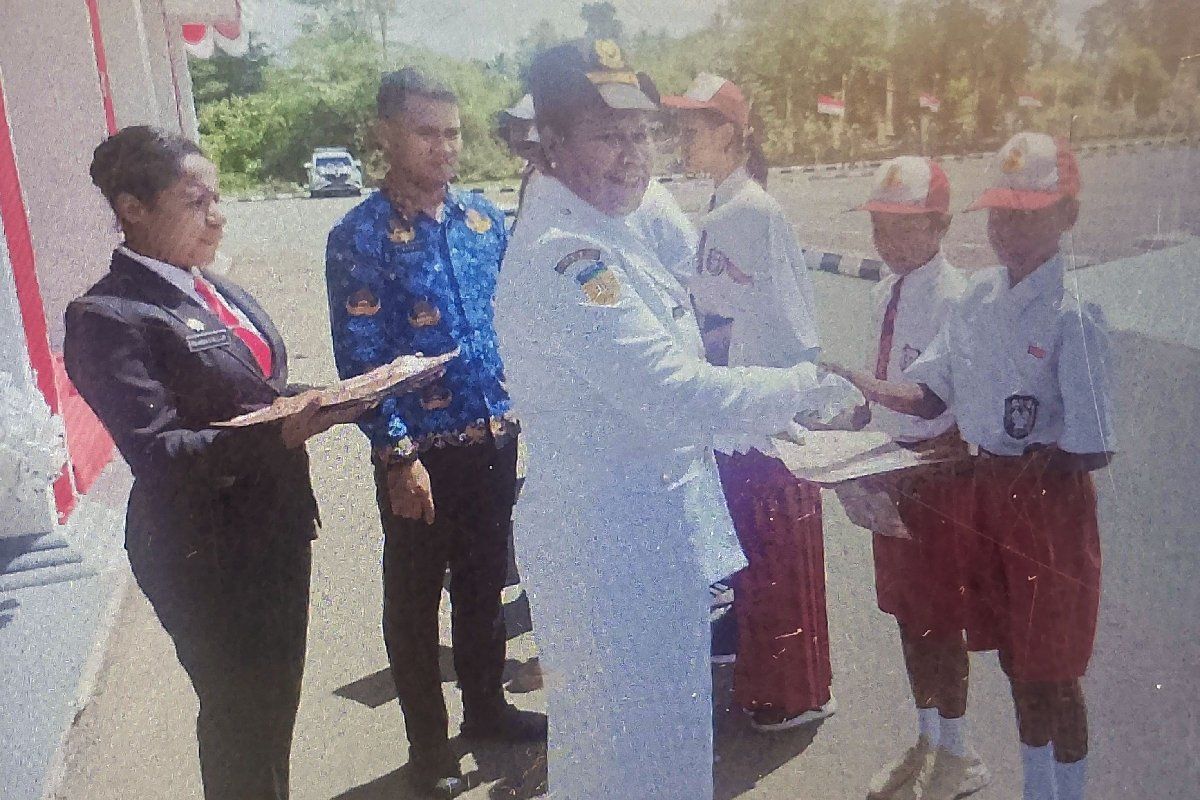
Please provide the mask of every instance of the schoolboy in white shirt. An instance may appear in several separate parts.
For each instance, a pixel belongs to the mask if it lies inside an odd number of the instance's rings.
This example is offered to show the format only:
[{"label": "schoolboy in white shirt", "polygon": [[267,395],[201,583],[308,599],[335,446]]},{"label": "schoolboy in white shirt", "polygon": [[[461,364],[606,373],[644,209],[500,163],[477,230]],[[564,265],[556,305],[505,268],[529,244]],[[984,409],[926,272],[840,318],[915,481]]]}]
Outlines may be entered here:
[{"label": "schoolboy in white shirt", "polygon": [[996,181],[969,210],[989,209],[988,237],[1003,267],[980,271],[933,344],[905,373],[906,382],[885,382],[865,373],[840,370],[872,400],[898,411],[933,419],[948,408],[955,413],[962,436],[974,453],[976,538],[967,625],[990,626],[999,640],[1000,662],[1011,682],[1022,750],[1025,800],[1081,800],[1084,795],[1088,740],[1086,707],[1080,682],[1092,653],[1099,604],[1101,565],[1095,494],[1090,471],[1106,466],[1114,451],[1106,332],[1099,308],[1081,303],[1064,290],[1065,266],[1059,240],[1077,221],[1080,182],[1077,162],[1065,143],[1045,134],[1016,134],[998,153]]},{"label": "schoolboy in white shirt", "polygon": [[[895,616],[918,719],[917,742],[873,778],[868,795],[871,800],[895,800],[914,797],[918,787],[924,800],[950,800],[977,792],[991,780],[987,768],[966,739],[968,662],[963,595],[964,580],[960,561],[961,541],[970,538],[972,503],[970,477],[934,468],[906,474],[891,491],[910,539],[874,533],[873,544],[877,596],[880,609]],[[869,367],[879,380],[897,379],[928,348],[965,288],[966,276],[949,264],[941,253],[941,242],[950,224],[948,179],[939,164],[923,157],[903,156],[885,162],[878,170],[870,199],[859,209],[870,212],[875,247],[891,272],[875,287],[874,327],[877,344]],[[959,441],[953,413],[948,409],[930,421],[873,404],[870,427],[887,433],[899,442],[915,445],[944,437]]]}]

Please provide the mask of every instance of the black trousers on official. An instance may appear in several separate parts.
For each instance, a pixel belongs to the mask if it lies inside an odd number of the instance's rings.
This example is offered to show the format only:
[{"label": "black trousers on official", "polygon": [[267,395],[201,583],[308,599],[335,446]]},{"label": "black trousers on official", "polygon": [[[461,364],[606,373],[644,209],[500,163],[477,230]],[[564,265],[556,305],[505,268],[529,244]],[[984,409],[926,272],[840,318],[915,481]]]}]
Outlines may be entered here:
[{"label": "black trousers on official", "polygon": [[[199,700],[196,730],[205,800],[284,800],[288,797],[289,759],[305,660],[312,547],[305,532],[233,531],[223,540],[201,544],[182,542],[170,527],[130,525],[126,547],[135,578],[173,642],[180,662],[189,676]],[[136,522],[137,502],[131,497],[130,523]]]},{"label": "black trousers on official", "polygon": [[438,748],[448,741],[448,717],[440,684],[438,611],[446,570],[450,571],[453,659],[467,716],[486,713],[503,701],[502,675],[506,642],[500,595],[505,582],[516,482],[516,440],[513,436],[498,447],[492,440],[467,446],[433,449],[422,453],[421,460],[430,475],[435,509],[435,523],[399,518],[392,513],[387,497],[384,468],[376,463],[377,494],[385,536],[383,567],[384,610],[383,625],[384,639],[412,754]]}]

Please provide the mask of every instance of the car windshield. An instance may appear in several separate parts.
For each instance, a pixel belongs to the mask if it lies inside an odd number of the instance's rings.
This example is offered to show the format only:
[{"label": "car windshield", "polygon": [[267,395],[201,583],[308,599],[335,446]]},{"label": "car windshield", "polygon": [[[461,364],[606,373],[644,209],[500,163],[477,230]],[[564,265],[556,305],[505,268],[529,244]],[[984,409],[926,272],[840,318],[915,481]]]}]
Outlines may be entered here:
[{"label": "car windshield", "polygon": [[318,156],[315,161],[317,167],[349,166],[351,162],[350,158],[345,155],[335,155],[331,156]]}]

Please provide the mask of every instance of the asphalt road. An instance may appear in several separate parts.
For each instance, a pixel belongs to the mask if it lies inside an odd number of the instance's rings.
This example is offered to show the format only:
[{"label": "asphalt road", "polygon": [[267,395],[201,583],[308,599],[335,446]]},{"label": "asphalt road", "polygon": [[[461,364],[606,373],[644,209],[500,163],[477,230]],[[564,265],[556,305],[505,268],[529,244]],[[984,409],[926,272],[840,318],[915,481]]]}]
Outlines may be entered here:
[{"label": "asphalt road", "polygon": [[[309,655],[293,759],[293,795],[300,800],[409,798],[398,769],[406,759],[400,715],[390,695],[379,622],[380,533],[363,438],[351,427],[324,434],[312,446],[315,482],[326,522],[315,552]],[[717,671],[718,798],[859,800],[873,771],[908,745],[915,722],[892,621],[875,609],[869,537],[848,522],[831,494],[825,502],[829,610],[839,713],[818,728],[773,736],[755,735],[728,705],[729,674]],[[1096,655],[1086,685],[1092,708],[1091,798],[1098,800],[1152,797],[1158,800],[1186,800],[1200,782],[1196,761],[1195,590],[1181,596],[1178,584],[1156,579],[1154,562],[1162,556],[1140,538],[1105,525],[1106,591]],[[194,748],[194,697],[144,599],[134,592],[126,602],[96,694],[71,736],[61,799],[122,800],[131,797],[199,798]],[[289,341],[293,379],[318,383],[333,378],[322,274],[323,242],[327,230],[353,200],[294,201],[230,204],[226,251],[234,261],[234,276],[258,296]],[[1008,690],[992,654],[974,657],[969,715],[972,739],[996,776],[979,800],[1010,800],[1021,795],[1018,754]],[[862,215],[840,214],[864,192],[865,180],[779,182],[772,187],[799,216],[800,228],[814,243],[869,252]],[[870,283],[840,276],[816,275],[826,352],[836,359],[861,363],[870,346],[865,324]],[[537,753],[496,750],[467,757],[481,784],[467,796],[482,799],[495,780],[537,774]],[[1123,225],[1087,222],[1077,238],[1125,248],[1152,217],[1143,214]],[[976,223],[958,221],[951,253],[962,263],[986,263]],[[1116,158],[1107,177],[1090,175],[1100,162],[1085,166],[1085,185],[1100,187],[1149,170]],[[1104,504],[1120,503],[1120,474],[1099,479]],[[510,659],[521,662],[535,652],[527,633],[510,642]],[[1171,573],[1195,586],[1195,557]],[[527,708],[545,707],[541,692],[515,698]],[[956,188],[964,175],[979,164],[950,165]],[[695,186],[682,190],[685,203],[704,190]],[[960,188],[954,204],[963,204],[970,192]],[[461,718],[452,689],[452,720]]]}]

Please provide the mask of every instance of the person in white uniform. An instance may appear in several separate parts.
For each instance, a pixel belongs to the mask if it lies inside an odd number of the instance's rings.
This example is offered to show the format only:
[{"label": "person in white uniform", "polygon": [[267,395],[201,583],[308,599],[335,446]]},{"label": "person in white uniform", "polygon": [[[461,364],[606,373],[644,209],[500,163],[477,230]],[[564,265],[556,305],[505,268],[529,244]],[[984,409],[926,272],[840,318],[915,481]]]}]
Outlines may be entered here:
[{"label": "person in white uniform", "polygon": [[[715,186],[708,213],[700,220],[701,241],[686,282],[699,312],[730,318],[728,353],[723,357],[710,347],[710,361],[737,366],[787,367],[816,361],[819,351],[814,294],[801,248],[781,207],[765,190],[766,164],[751,124],[750,106],[739,86],[717,75],[699,74],[685,95],[664,98],[663,105],[679,110],[683,158],[687,169],[712,176]],[[752,718],[752,726],[759,731],[781,731],[818,721],[835,712],[827,619],[820,487],[794,477],[765,440],[742,452],[731,442],[717,441],[717,462],[728,506],[749,567],[733,578],[738,636],[733,698]]]},{"label": "person in white uniform", "polygon": [[650,117],[658,110],[657,92],[648,77],[631,71],[615,43],[578,41],[552,48],[534,57],[529,79],[548,167],[544,186],[531,196],[504,263],[495,311],[510,391],[521,410],[530,448],[529,474],[516,513],[517,553],[530,596],[547,685],[550,723],[548,777],[554,800],[608,800],[620,796],[652,800],[705,800],[713,796],[708,584],[745,565],[723,502],[711,447],[714,435],[724,431],[765,437],[789,429],[795,415],[847,392],[845,385],[819,384],[811,362],[787,369],[717,368],[707,365],[687,293],[628,219],[646,193],[651,163]]}]

